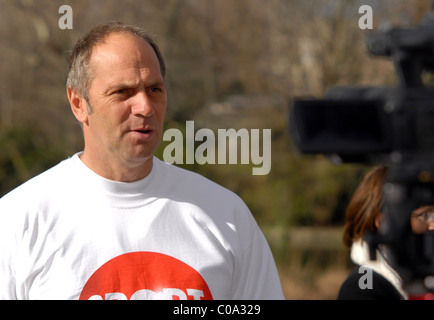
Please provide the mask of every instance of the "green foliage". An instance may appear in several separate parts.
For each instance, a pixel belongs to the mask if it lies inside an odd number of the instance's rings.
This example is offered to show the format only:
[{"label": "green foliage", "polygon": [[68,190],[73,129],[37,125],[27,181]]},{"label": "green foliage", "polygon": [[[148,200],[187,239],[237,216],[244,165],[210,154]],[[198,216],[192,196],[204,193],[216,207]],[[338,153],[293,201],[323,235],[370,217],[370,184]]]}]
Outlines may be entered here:
[{"label": "green foliage", "polygon": [[60,145],[56,145],[51,141],[50,137],[44,136],[38,128],[29,126],[29,127],[6,128],[0,129],[0,143],[1,147],[0,158],[0,195],[4,194],[25,181],[54,165],[66,156]]}]

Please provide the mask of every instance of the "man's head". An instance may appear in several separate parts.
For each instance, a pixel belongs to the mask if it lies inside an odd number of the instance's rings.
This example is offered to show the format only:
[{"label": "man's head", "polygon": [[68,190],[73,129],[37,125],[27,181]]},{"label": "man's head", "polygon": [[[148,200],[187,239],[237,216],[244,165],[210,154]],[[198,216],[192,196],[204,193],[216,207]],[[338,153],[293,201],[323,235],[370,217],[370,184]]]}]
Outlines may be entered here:
[{"label": "man's head", "polygon": [[93,75],[90,66],[90,60],[94,47],[104,42],[108,35],[115,33],[127,33],[135,35],[142,38],[150,44],[158,58],[160,66],[161,73],[164,79],[165,78],[166,68],[164,59],[157,44],[154,41],[144,30],[138,27],[117,22],[109,22],[111,23],[102,24],[95,27],[86,35],[83,38],[79,39],[72,51],[69,61],[69,66],[67,82],[66,86],[75,90],[86,99],[88,99],[88,94]]},{"label": "man's head", "polygon": [[97,27],[79,41],[73,51],[67,85],[67,92],[72,110],[76,118],[83,126],[85,148],[81,158],[86,165],[99,174],[111,180],[124,181],[134,181],[144,177],[151,171],[153,154],[161,140],[167,101],[164,79],[165,69],[164,61],[155,43],[142,31],[138,28],[117,23],[111,23]]}]

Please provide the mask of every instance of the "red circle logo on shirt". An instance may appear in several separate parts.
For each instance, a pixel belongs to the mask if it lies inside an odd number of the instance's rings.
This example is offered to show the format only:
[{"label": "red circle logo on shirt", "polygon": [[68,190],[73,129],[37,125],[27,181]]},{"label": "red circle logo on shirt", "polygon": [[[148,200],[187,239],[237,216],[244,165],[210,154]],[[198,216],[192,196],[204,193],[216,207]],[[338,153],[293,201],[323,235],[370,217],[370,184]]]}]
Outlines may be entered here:
[{"label": "red circle logo on shirt", "polygon": [[121,255],[110,260],[104,264],[90,277],[85,285],[79,298],[81,300],[199,300],[213,300],[212,296],[207,284],[200,274],[194,269],[180,260],[164,254],[152,252],[134,252]]}]

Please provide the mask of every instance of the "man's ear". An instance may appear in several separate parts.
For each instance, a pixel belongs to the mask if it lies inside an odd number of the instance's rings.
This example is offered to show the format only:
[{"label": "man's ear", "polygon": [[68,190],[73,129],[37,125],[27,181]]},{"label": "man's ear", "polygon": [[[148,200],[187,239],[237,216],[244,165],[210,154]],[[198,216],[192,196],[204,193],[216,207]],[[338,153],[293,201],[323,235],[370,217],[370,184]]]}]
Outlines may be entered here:
[{"label": "man's ear", "polygon": [[81,124],[86,123],[87,123],[88,117],[88,108],[86,100],[80,95],[79,95],[77,91],[69,87],[67,87],[67,94],[71,109],[73,113],[76,118]]}]

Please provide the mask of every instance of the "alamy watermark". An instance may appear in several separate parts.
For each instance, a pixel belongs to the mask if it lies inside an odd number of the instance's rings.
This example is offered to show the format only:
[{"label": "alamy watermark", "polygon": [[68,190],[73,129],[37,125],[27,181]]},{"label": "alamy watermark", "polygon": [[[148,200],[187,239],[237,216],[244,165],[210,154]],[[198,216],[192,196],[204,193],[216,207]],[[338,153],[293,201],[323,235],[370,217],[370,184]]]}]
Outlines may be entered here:
[{"label": "alamy watermark", "polygon": [[372,268],[365,266],[364,267],[363,265],[359,267],[358,273],[363,275],[359,278],[359,280],[358,285],[361,290],[369,289],[373,289],[373,272]]},{"label": "alamy watermark", "polygon": [[[168,141],[171,143],[164,147],[163,156],[164,161],[173,164],[193,164],[252,164],[256,166],[252,168],[252,175],[265,175],[269,173],[271,168],[271,129],[262,129],[262,142],[260,129],[251,129],[250,131],[244,128],[238,130],[232,129],[217,129],[217,137],[212,129],[202,128],[195,132],[194,125],[194,121],[186,121],[185,142],[185,149],[184,146],[184,136],[180,129],[173,128],[167,129],[163,135],[163,141]],[[240,163],[238,158],[240,152]],[[196,142],[201,142],[198,146]]]},{"label": "alamy watermark", "polygon": [[73,29],[73,11],[71,6],[67,5],[63,5],[59,7],[58,12],[59,14],[63,14],[59,19],[58,24],[59,28],[63,30],[66,29]]},{"label": "alamy watermark", "polygon": [[[262,129],[262,144],[259,129],[251,129],[250,132],[246,129],[217,129],[217,139],[212,129],[202,128],[194,133],[194,121],[186,121],[185,152],[184,151],[184,139],[183,134],[180,130],[173,128],[166,130],[163,136],[163,140],[171,142],[165,148],[163,154],[163,161],[174,164],[195,164],[251,164],[255,165],[252,169],[252,175],[265,175],[269,173],[271,168],[271,129]],[[58,13],[63,15],[58,19],[58,27],[63,30],[68,29],[73,29],[73,10],[71,6],[67,5],[61,5],[58,10]],[[360,29],[373,29],[373,14],[372,7],[368,5],[361,5],[358,11],[362,15],[359,19],[358,25]],[[360,277],[359,286],[366,288],[369,284],[363,286],[364,277]],[[240,163],[237,155],[240,154]],[[196,142],[202,142],[198,146]]]},{"label": "alamy watermark", "polygon": [[363,15],[359,18],[358,25],[360,29],[373,29],[373,11],[371,6],[367,5],[363,5],[359,7],[358,13]]},{"label": "alamy watermark", "polygon": [[[61,30],[67,29],[73,29],[73,8],[69,5],[61,5],[58,10],[58,13],[63,15],[59,18],[58,25]],[[373,29],[373,11],[371,5],[361,5],[359,8],[358,13],[363,15],[359,18],[358,25],[360,29]]]}]

